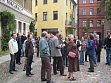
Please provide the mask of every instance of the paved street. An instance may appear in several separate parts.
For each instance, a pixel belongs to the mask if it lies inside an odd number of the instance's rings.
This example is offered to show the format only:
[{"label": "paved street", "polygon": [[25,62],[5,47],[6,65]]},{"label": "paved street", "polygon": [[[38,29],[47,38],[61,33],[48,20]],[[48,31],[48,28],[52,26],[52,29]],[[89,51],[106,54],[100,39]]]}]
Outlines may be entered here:
[{"label": "paved street", "polygon": [[[68,81],[67,76],[65,77],[63,77],[58,74],[59,75],[53,75],[52,73],[52,80],[56,83],[111,83],[111,66],[105,65],[105,51],[102,51],[102,55],[101,53],[102,58],[102,62],[100,64],[99,63],[97,67],[95,67],[95,72],[93,73],[86,72],[89,70],[87,68],[89,67],[89,63],[87,62],[86,61],[85,65],[80,66],[81,71],[76,73],[75,72],[76,80],[77,81]],[[35,61],[33,64],[33,71],[31,71],[35,74],[34,76],[30,78],[25,76],[25,72],[21,70],[23,70],[23,64],[21,65],[17,65],[17,68],[18,72],[15,72],[14,75],[10,75],[8,72],[9,61],[0,64],[0,83],[42,83],[40,79],[40,71],[41,65],[40,58],[37,58],[35,54],[34,62]],[[67,72],[67,68],[65,68],[65,73],[68,74]],[[24,59],[25,58],[22,58],[22,63]],[[43,83],[45,83],[44,81]]]}]

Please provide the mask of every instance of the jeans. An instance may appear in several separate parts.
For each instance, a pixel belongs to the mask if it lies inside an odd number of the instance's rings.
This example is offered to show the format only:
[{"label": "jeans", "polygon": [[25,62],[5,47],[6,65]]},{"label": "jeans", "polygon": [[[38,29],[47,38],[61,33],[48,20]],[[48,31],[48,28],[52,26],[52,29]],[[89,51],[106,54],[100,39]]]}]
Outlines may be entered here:
[{"label": "jeans", "polygon": [[11,59],[10,62],[10,66],[9,71],[11,71],[15,70],[15,66],[16,58],[17,53],[13,54],[15,55],[10,54]]},{"label": "jeans", "polygon": [[83,65],[84,63],[84,61],[85,51],[81,51],[79,52],[80,54],[80,65]]},{"label": "jeans", "polygon": [[33,57],[32,55],[31,57],[27,57],[26,70],[26,75],[27,75],[31,74],[31,68]]},{"label": "jeans", "polygon": [[111,47],[107,48],[106,49],[106,63],[107,63],[111,65]]},{"label": "jeans", "polygon": [[94,71],[94,56],[90,56],[89,54],[89,58],[90,70]]},{"label": "jeans", "polygon": [[97,64],[97,59],[96,52],[97,54],[97,49],[95,49],[94,58],[93,60],[94,64]]}]

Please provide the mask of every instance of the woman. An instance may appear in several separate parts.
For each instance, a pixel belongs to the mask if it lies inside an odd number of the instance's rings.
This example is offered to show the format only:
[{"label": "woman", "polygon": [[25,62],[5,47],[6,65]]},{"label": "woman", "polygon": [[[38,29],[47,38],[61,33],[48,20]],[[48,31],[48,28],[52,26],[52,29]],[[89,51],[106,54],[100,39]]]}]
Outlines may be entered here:
[{"label": "woman", "polygon": [[72,36],[71,35],[70,40],[68,44],[68,48],[67,46],[68,50],[67,48],[69,54],[69,52],[73,52],[77,55],[73,58],[68,56],[69,62],[68,70],[69,74],[69,77],[68,77],[70,81],[76,80],[74,76],[73,77],[74,72],[80,71],[79,70],[79,62],[77,49],[76,44],[74,42],[74,37]]},{"label": "woman", "polygon": [[84,59],[86,48],[86,44],[83,37],[82,36],[80,43],[79,51],[80,55],[80,65],[84,65]]}]

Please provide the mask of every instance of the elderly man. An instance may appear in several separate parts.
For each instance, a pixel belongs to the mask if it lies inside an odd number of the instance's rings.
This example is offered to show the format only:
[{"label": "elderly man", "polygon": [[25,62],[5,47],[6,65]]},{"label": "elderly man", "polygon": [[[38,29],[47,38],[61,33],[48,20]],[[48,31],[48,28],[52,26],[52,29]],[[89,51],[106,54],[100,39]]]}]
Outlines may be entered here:
[{"label": "elderly man", "polygon": [[53,58],[53,72],[55,76],[57,73],[57,64],[59,64],[60,74],[62,76],[67,76],[65,75],[64,74],[64,67],[63,60],[61,52],[61,48],[64,47],[64,44],[60,44],[58,38],[58,34],[59,36],[58,32],[54,32],[53,34],[54,36],[51,40],[51,55]]},{"label": "elderly man", "polygon": [[[47,32],[43,32],[42,34],[42,38],[40,40],[40,55],[42,64],[41,71],[41,81],[47,81],[47,83],[53,83],[55,82],[51,81],[51,65],[49,57],[50,55],[49,47],[48,43],[46,39],[48,33]],[[46,76],[44,75],[47,75],[47,79],[45,78]]]}]

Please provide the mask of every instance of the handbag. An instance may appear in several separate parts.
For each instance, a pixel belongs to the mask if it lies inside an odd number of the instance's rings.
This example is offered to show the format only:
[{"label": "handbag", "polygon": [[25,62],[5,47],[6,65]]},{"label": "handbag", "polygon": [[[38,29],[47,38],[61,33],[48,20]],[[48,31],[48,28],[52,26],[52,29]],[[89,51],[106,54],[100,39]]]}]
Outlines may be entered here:
[{"label": "handbag", "polygon": [[75,58],[76,57],[76,53],[75,53],[71,51],[69,51],[68,56],[72,58]]}]

